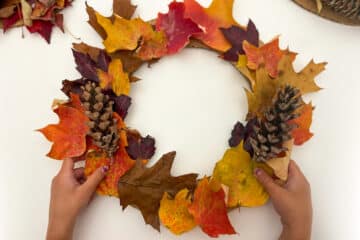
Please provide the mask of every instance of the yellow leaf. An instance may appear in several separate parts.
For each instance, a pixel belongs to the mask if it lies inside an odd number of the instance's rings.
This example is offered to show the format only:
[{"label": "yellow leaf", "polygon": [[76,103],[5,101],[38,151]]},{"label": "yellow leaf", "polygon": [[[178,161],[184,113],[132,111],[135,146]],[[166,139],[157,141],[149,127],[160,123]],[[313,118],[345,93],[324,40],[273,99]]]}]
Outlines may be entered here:
[{"label": "yellow leaf", "polygon": [[32,8],[30,4],[25,0],[21,0],[21,7],[23,19],[24,21],[24,25],[27,26],[32,26],[31,13],[32,15]]},{"label": "yellow leaf", "polygon": [[169,230],[175,234],[179,235],[194,228],[196,225],[195,221],[192,215],[189,213],[188,208],[191,204],[191,200],[189,195],[189,191],[186,189],[182,189],[184,190],[179,191],[175,197],[175,199],[171,199],[168,193],[165,192],[162,199],[160,203],[159,216],[161,221]]},{"label": "yellow leaf", "polygon": [[111,53],[120,50],[133,50],[137,48],[139,39],[142,35],[141,30],[141,25],[146,24],[143,20],[139,19],[140,18],[130,20],[114,15],[114,19],[113,23],[110,19],[103,16],[96,12],[97,21],[104,29],[107,34],[107,36],[103,43],[107,51],[107,52]]},{"label": "yellow leaf", "polygon": [[231,208],[239,206],[252,207],[260,206],[266,203],[269,197],[265,190],[255,177],[253,172],[255,168],[261,168],[270,173],[272,172],[265,164],[257,163],[251,159],[250,155],[243,148],[243,141],[235,148],[228,149],[221,160],[217,163],[213,172],[213,180],[214,180],[228,187],[228,200],[227,205]]},{"label": "yellow leaf", "polygon": [[108,73],[103,71],[100,69],[97,70],[98,76],[100,80],[100,87],[104,89],[111,87],[114,92],[117,96],[124,94],[124,95],[128,95],[130,91],[130,82],[128,74],[123,71],[123,68],[121,60],[117,59],[113,59],[109,65]]},{"label": "yellow leaf", "polygon": [[288,149],[284,157],[275,158],[268,161],[266,163],[274,172],[275,176],[277,176],[280,180],[285,181],[287,180],[288,176],[288,168],[290,161],[291,153],[293,145],[293,140],[288,140],[290,141],[285,142],[283,146],[284,147],[285,147]]},{"label": "yellow leaf", "polygon": [[255,80],[256,76],[255,75],[255,71],[252,70],[247,67],[247,63],[248,61],[246,55],[239,55],[239,59],[237,63],[235,65],[238,70],[244,75],[249,82],[251,86],[251,89],[253,89],[255,84]]}]

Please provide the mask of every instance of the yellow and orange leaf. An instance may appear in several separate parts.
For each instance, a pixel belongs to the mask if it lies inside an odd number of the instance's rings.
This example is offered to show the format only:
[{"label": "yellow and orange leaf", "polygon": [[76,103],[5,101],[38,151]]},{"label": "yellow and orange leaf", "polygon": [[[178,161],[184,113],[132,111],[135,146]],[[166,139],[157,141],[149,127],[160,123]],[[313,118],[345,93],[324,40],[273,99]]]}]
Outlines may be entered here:
[{"label": "yellow and orange leaf", "polygon": [[296,128],[292,131],[292,135],[294,139],[294,144],[297,145],[301,145],[310,139],[313,135],[314,134],[310,132],[310,128],[312,121],[312,117],[313,107],[311,103],[304,105],[300,112],[300,116],[297,118],[291,121],[291,123],[295,123],[298,127]]},{"label": "yellow and orange leaf", "polygon": [[213,180],[217,181],[222,184],[228,187],[228,197],[227,206],[231,208],[240,206],[249,207],[254,207],[263,205],[267,202],[269,197],[267,193],[260,183],[258,182],[253,173],[255,168],[261,168],[265,170],[271,175],[271,170],[264,164],[252,161],[251,157],[247,151],[243,147],[243,141],[237,147],[229,149],[226,151],[222,159],[217,163],[213,172]]},{"label": "yellow and orange leaf", "polygon": [[188,208],[191,204],[191,198],[189,194],[189,189],[183,189],[177,193],[174,199],[171,199],[170,195],[166,191],[164,194],[162,199],[160,203],[159,216],[162,223],[172,232],[177,235],[179,235],[192,229],[196,226],[195,220],[194,220],[193,216],[189,213]]},{"label": "yellow and orange leaf", "polygon": [[116,95],[119,96],[123,94],[125,95],[129,95],[130,89],[130,82],[128,74],[123,71],[123,67],[122,63],[120,59],[115,59],[111,61],[109,65],[108,72],[105,72],[100,69],[97,69],[98,76],[100,80],[100,84],[101,88],[106,89],[107,89],[111,88]]},{"label": "yellow and orange leaf", "polygon": [[220,28],[228,28],[234,25],[238,25],[233,17],[233,4],[234,0],[213,0],[210,6],[207,8],[202,7],[201,5],[194,0],[184,0],[185,8],[185,17],[190,19],[199,25],[203,32],[195,34],[195,37],[200,40],[208,46],[216,50],[223,52],[227,50],[231,47],[230,43],[226,40],[223,34],[220,30]]},{"label": "yellow and orange leaf", "polygon": [[201,227],[203,231],[211,237],[217,237],[221,234],[234,234],[236,233],[230,222],[227,214],[227,210],[225,200],[225,191],[221,188],[213,187],[206,177],[199,182],[194,194],[194,198],[193,203],[188,207],[189,211],[194,217],[196,223]]},{"label": "yellow and orange leaf", "polygon": [[61,121],[57,124],[53,124],[49,125],[44,128],[39,130],[49,141],[53,142],[50,152],[46,155],[54,159],[61,160],[67,158],[77,157],[82,155],[86,150],[86,135],[89,129],[87,125],[88,119],[84,112],[75,108],[63,105],[59,105],[54,111],[58,116]]}]

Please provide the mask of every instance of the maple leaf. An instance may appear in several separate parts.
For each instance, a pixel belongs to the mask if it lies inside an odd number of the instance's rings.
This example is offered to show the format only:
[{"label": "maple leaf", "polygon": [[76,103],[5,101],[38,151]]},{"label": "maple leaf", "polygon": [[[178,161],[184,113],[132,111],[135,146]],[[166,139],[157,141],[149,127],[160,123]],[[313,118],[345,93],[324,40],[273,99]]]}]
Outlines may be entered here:
[{"label": "maple leaf", "polygon": [[85,1],[86,6],[86,10],[89,17],[89,18],[88,22],[91,27],[100,35],[102,39],[105,39],[107,36],[107,34],[103,27],[98,23],[97,16],[97,12],[90,6]]},{"label": "maple leaf", "polygon": [[245,40],[251,44],[257,47],[259,46],[259,34],[257,29],[254,23],[250,20],[249,21],[247,27],[245,30],[238,26],[232,26],[229,28],[221,28],[221,30],[227,40],[231,43],[232,47],[227,51],[224,53],[223,58],[226,60],[230,61],[237,62],[239,58],[239,55],[242,55],[246,53],[243,49],[243,43]]},{"label": "maple leaf", "polygon": [[258,126],[258,122],[256,118],[251,118],[247,123],[245,127],[241,122],[237,122],[234,127],[231,133],[231,137],[228,142],[230,147],[236,147],[243,141],[244,141],[243,148],[251,155],[249,156],[253,156],[253,149],[250,143],[250,137],[253,137],[254,133],[254,126]]},{"label": "maple leaf", "polygon": [[76,157],[81,155],[85,152],[86,148],[86,135],[89,129],[87,125],[88,119],[84,112],[72,107],[70,107],[61,105],[53,111],[59,116],[60,122],[57,124],[53,124],[49,125],[44,128],[39,130],[49,141],[53,142],[50,152],[46,155],[52,158],[60,160],[66,158]]},{"label": "maple leaf", "polygon": [[184,0],[185,8],[185,17],[189,18],[197,24],[203,29],[203,33],[195,34],[195,38],[199,39],[208,46],[216,50],[223,51],[228,50],[231,46],[225,38],[219,28],[227,28],[233,25],[238,25],[234,19],[232,15],[233,8],[233,4],[234,0],[213,0],[211,4],[208,8],[204,8],[198,3],[194,0]]},{"label": "maple leaf", "polygon": [[185,7],[184,3],[178,2],[172,2],[169,6],[169,11],[167,14],[163,14],[159,13],[156,24],[156,30],[159,31],[163,30],[166,34],[168,41],[167,47],[168,51],[168,54],[174,54],[178,52],[186,46],[189,42],[191,36],[197,33],[201,33],[202,31],[197,24],[190,19],[184,17]]},{"label": "maple leaf", "polygon": [[275,79],[270,78],[264,67],[260,67],[256,72],[256,77],[254,86],[252,91],[246,90],[246,96],[247,94],[249,114],[247,118],[249,119],[255,116],[261,117],[263,112],[270,104],[277,90],[287,85],[294,87],[300,90],[302,95],[304,94],[317,91],[321,89],[315,84],[315,77],[325,69],[326,63],[322,63],[316,64],[312,61],[302,70],[298,74],[294,69],[292,65],[293,57],[291,54],[287,54],[280,60],[278,69],[278,75]]},{"label": "maple leaf", "polygon": [[297,118],[291,121],[291,123],[293,123],[299,126],[292,131],[292,135],[294,139],[294,144],[297,145],[301,145],[310,139],[313,135],[313,133],[311,133],[309,129],[311,125],[312,121],[312,117],[313,107],[311,103],[304,105],[302,109],[300,111],[300,116]]},{"label": "maple leaf", "polygon": [[191,204],[191,198],[190,193],[188,189],[183,189],[177,193],[173,200],[170,195],[165,192],[160,202],[159,217],[162,223],[174,234],[179,235],[194,228],[196,224],[192,215],[189,213],[188,208]]},{"label": "maple leaf", "polygon": [[110,62],[108,69],[108,73],[103,71],[104,70],[98,69],[97,70],[98,77],[100,81],[100,85],[102,89],[106,89],[111,88],[116,95],[119,96],[123,94],[128,96],[130,89],[130,81],[127,73],[124,72],[121,60],[117,59],[115,59]]},{"label": "maple leaf", "polygon": [[143,29],[142,37],[142,40],[140,46],[136,51],[136,56],[143,60],[144,61],[146,61],[154,59],[158,59],[166,55],[168,51],[167,48],[167,41],[166,34],[162,31],[154,31],[151,25],[150,25],[146,23],[140,28]]},{"label": "maple leaf", "polygon": [[97,69],[95,61],[94,62],[88,54],[86,54],[72,50],[75,61],[75,62],[77,65],[76,69],[82,76],[88,79],[93,80],[97,82],[99,81],[97,74]]},{"label": "maple leaf", "polygon": [[225,200],[225,193],[221,187],[215,187],[210,183],[206,177],[199,182],[194,194],[194,198],[193,203],[189,206],[188,210],[194,217],[196,223],[201,227],[203,231],[211,237],[217,237],[221,234],[234,234],[236,233],[230,222],[228,218],[226,205]]},{"label": "maple leaf", "polygon": [[27,26],[27,30],[28,29],[30,33],[39,33],[41,37],[42,37],[49,43],[50,43],[53,24],[52,22],[48,21],[37,20],[33,20],[31,26]]},{"label": "maple leaf", "polygon": [[189,189],[189,192],[195,190],[197,174],[189,174],[176,177],[171,176],[170,172],[176,152],[171,152],[162,156],[162,158],[151,167],[147,169],[142,163],[142,161],[136,161],[136,165],[120,178],[118,185],[120,200],[123,209],[130,205],[134,206],[140,210],[146,223],[149,224],[159,231],[160,225],[158,213],[160,206],[160,202],[164,193],[166,192],[170,194],[170,196],[175,196],[177,192],[185,188]]},{"label": "maple leaf", "polygon": [[138,131],[134,130],[128,130],[127,133],[127,139],[128,145],[126,149],[130,157],[137,160],[142,159],[149,159],[154,155],[155,151],[155,139],[148,135],[145,138],[140,135]]},{"label": "maple leaf", "polygon": [[131,19],[137,7],[137,6],[132,4],[131,1],[132,0],[114,0],[113,3],[113,10],[114,14],[115,14],[126,19]]},{"label": "maple leaf", "polygon": [[4,34],[8,29],[9,29],[14,26],[20,21],[22,21],[22,16],[21,12],[17,9],[13,15],[9,16],[9,17],[2,20],[2,25]]},{"label": "maple leaf", "polygon": [[[266,169],[266,165],[262,163],[258,163],[252,160],[250,155],[243,147],[244,142],[242,141],[237,147],[229,149],[226,151],[222,159],[217,163],[213,172],[213,179],[225,185],[229,188],[227,206],[231,208],[239,206],[250,207],[254,207],[263,205],[267,202],[269,197],[265,190],[257,180],[253,173],[254,173],[255,168],[260,168]],[[267,171],[270,172],[268,169],[267,167]]]},{"label": "maple leaf", "polygon": [[259,48],[251,44],[245,40],[243,43],[243,48],[246,54],[248,61],[247,65],[250,69],[254,70],[258,69],[263,64],[271,77],[276,77],[278,73],[278,66],[279,62],[285,53],[279,48],[279,38],[275,38],[275,39],[268,43],[264,45],[259,47]]}]

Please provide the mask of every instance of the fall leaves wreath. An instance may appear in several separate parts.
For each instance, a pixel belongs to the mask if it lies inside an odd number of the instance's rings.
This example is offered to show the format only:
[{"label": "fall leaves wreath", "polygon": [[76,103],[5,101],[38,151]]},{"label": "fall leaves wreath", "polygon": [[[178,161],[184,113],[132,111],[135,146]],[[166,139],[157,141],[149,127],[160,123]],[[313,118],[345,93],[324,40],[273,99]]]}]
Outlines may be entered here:
[{"label": "fall leaves wreath", "polygon": [[[73,158],[77,160],[85,160],[85,174],[89,175],[100,166],[110,165],[108,174],[96,190],[98,194],[118,197],[123,209],[130,205],[139,209],[146,223],[159,230],[160,222],[176,234],[181,234],[199,225],[205,233],[212,237],[216,237],[221,234],[236,234],[227,216],[228,210],[239,207],[254,207],[266,204],[268,195],[252,174],[255,168],[262,168],[280,181],[287,181],[287,171],[292,145],[301,145],[312,137],[310,130],[313,108],[311,104],[303,102],[302,95],[320,90],[313,79],[324,70],[325,63],[315,63],[311,61],[301,72],[296,72],[292,65],[297,55],[287,49],[280,49],[278,37],[266,44],[259,40],[258,30],[251,19],[245,28],[236,22],[232,16],[233,0],[214,0],[208,8],[204,8],[194,0],[184,0],[184,2],[172,2],[167,13],[159,13],[155,20],[146,22],[139,18],[132,18],[135,9],[130,0],[114,0],[112,17],[104,17],[87,4],[86,8],[89,16],[89,23],[103,39],[104,49],[95,48],[84,43],[73,44],[73,53],[81,78],[73,81],[64,80],[62,91],[69,97],[67,101],[55,101],[53,105],[54,112],[59,116],[60,122],[39,130],[53,144],[48,156],[55,159]],[[248,102],[248,113],[245,126],[239,122],[234,127],[229,142],[230,147],[216,164],[212,176],[198,179],[198,174],[189,174],[175,177],[169,174],[175,157],[175,152],[166,153],[151,167],[147,167],[147,163],[155,151],[155,139],[149,136],[143,136],[137,131],[126,126],[124,121],[131,103],[129,94],[131,85],[139,80],[134,74],[143,63],[152,63],[165,56],[177,53],[186,48],[203,48],[214,51],[231,64],[249,81],[249,87],[246,91]]]}]

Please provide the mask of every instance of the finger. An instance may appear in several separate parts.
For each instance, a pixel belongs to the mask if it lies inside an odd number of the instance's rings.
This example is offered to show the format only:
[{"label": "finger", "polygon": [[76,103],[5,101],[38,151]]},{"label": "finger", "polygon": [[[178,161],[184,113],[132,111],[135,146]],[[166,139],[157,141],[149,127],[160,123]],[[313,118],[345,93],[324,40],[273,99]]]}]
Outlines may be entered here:
[{"label": "finger", "polygon": [[82,167],[78,167],[80,168],[76,168],[72,171],[74,172],[74,176],[77,180],[81,180],[80,179],[85,177],[84,170],[84,168]]},{"label": "finger", "polygon": [[74,163],[72,159],[70,158],[66,158],[68,159],[64,159],[62,165],[60,172],[65,173],[72,173],[74,167]]},{"label": "finger", "polygon": [[81,185],[80,190],[81,194],[83,194],[83,196],[89,199],[96,190],[97,187],[102,180],[105,176],[109,168],[107,167],[109,166],[104,166],[99,168],[93,172],[93,174],[89,176],[85,182]]},{"label": "finger", "polygon": [[289,180],[292,179],[297,176],[303,176],[303,174],[299,167],[295,161],[291,160],[289,166]]},{"label": "finger", "polygon": [[255,170],[255,175],[257,179],[263,186],[268,193],[269,193],[270,197],[276,196],[280,192],[282,191],[282,188],[275,183],[274,180],[263,170],[258,168],[256,169]]}]

